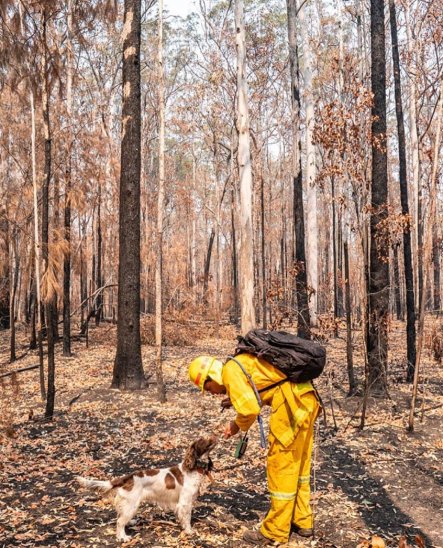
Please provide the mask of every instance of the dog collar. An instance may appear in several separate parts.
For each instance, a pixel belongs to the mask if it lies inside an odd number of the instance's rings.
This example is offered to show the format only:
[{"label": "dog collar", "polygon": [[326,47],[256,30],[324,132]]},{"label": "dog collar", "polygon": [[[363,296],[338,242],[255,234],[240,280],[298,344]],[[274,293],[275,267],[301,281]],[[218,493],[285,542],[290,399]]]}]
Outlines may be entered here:
[{"label": "dog collar", "polygon": [[208,461],[197,460],[196,463],[196,470],[205,475],[209,475],[212,470],[213,470],[214,466],[212,460],[208,457]]}]

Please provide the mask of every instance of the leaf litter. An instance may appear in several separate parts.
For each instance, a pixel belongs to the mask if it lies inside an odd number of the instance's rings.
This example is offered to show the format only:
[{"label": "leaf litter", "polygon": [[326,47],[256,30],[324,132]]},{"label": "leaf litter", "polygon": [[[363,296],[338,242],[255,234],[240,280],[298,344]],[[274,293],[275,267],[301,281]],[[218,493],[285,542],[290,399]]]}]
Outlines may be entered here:
[{"label": "leaf litter", "polygon": [[[187,379],[187,365],[192,358],[200,354],[230,355],[235,344],[235,333],[227,331],[223,340],[208,336],[208,329],[204,326],[192,346],[166,346],[164,368],[169,402],[162,405],[156,401],[155,385],[134,394],[110,389],[115,348],[115,329],[91,328],[89,348],[74,342],[74,357],[65,359],[57,348],[56,414],[52,422],[43,422],[44,405],[39,398],[38,374],[36,370],[23,373],[0,386],[0,445],[1,451],[0,546],[31,546],[92,547],[115,546],[115,513],[109,502],[77,488],[73,478],[78,474],[104,478],[126,474],[139,468],[158,467],[178,463],[192,440],[207,432],[221,433],[224,423],[231,418],[230,411],[220,412],[218,400],[194,390]],[[315,517],[315,540],[307,540],[292,536],[287,546],[298,548],[440,547],[443,531],[440,517],[443,506],[441,465],[443,449],[441,422],[442,369],[429,360],[426,366],[426,392],[418,394],[426,410],[422,422],[416,417],[416,431],[409,435],[405,429],[411,387],[394,379],[401,377],[400,364],[391,366],[390,400],[382,401],[370,398],[366,429],[358,430],[360,397],[347,398],[345,340],[335,339],[328,342],[329,372],[316,383],[327,408],[328,420],[326,427],[319,421],[313,459],[312,498]],[[172,514],[147,505],[140,510],[129,530],[133,538],[125,546],[202,548],[242,546],[241,538],[244,530],[255,526],[265,514],[269,501],[266,487],[265,454],[259,446],[258,432],[254,425],[246,456],[240,461],[233,457],[236,440],[220,441],[214,452],[215,480],[198,499],[193,512],[193,535],[184,535]],[[143,358],[148,378],[155,358],[155,349],[143,345]],[[7,361],[6,333],[0,334],[0,364]],[[30,351],[21,361],[20,367],[36,363],[37,356]],[[331,399],[339,431],[332,430]],[[269,413],[266,408],[263,413],[267,422]]]}]

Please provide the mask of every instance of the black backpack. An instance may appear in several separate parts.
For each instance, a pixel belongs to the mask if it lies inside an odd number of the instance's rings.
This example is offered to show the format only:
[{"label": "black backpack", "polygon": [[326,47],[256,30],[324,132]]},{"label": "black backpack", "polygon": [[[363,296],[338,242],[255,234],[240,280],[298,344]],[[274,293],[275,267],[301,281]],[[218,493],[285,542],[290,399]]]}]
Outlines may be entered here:
[{"label": "black backpack", "polygon": [[267,361],[285,374],[291,382],[300,383],[315,379],[321,374],[325,366],[326,358],[326,349],[317,342],[300,338],[284,331],[271,331],[260,329],[250,330],[245,336],[239,336],[234,356],[243,353],[250,353]]}]

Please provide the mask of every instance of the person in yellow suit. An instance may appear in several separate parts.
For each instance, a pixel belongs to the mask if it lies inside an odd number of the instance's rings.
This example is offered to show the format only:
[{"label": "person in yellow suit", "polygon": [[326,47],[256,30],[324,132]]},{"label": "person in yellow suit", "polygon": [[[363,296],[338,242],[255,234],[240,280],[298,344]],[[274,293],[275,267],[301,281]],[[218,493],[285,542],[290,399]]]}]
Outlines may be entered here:
[{"label": "person in yellow suit", "polygon": [[236,419],[226,424],[223,437],[228,438],[241,431],[246,433],[261,412],[257,396],[252,385],[258,390],[263,405],[271,406],[268,441],[269,447],[267,458],[267,477],[271,506],[259,529],[244,532],[243,540],[247,543],[258,546],[271,545],[275,543],[287,543],[292,531],[304,537],[311,537],[313,533],[313,518],[310,503],[310,474],[315,420],[319,413],[320,407],[312,382],[305,382],[296,384],[288,381],[282,372],[264,360],[250,354],[242,353],[224,363],[212,356],[201,356],[193,360],[189,367],[190,380],[199,388],[212,394],[226,394],[237,413]]}]

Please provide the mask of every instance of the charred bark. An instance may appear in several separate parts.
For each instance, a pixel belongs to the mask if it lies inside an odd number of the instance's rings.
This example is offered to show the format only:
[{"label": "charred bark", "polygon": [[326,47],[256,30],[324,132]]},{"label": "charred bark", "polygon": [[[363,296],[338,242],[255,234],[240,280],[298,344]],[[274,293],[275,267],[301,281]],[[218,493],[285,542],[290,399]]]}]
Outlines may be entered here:
[{"label": "charred bark", "polygon": [[141,0],[125,0],[123,36],[123,93],[120,192],[119,223],[118,313],[117,328],[117,350],[114,365],[112,387],[131,390],[143,388],[146,383],[142,364],[140,332],[140,184],[141,162],[141,111],[140,66],[141,4]]},{"label": "charred bark", "polygon": [[300,129],[300,116],[301,108],[299,78],[299,68],[297,38],[297,0],[287,0],[288,37],[291,85],[293,160],[293,204],[295,247],[295,287],[298,315],[297,331],[299,336],[305,338],[310,338],[310,318],[308,300],[307,278],[305,244],[305,234],[302,177]]},{"label": "charred bark", "polygon": [[209,239],[207,252],[205,262],[204,272],[203,287],[203,301],[206,305],[208,302],[207,296],[209,280],[210,272],[210,267],[212,252],[213,245],[215,237],[215,231],[212,227],[211,232]]},{"label": "charred bark", "polygon": [[396,315],[397,320],[403,320],[402,305],[401,301],[400,284],[399,261],[398,252],[399,244],[397,243],[392,246],[393,248],[393,265],[394,285],[393,289],[394,293],[394,303]]},{"label": "charred bark", "polygon": [[[404,120],[401,89],[400,68],[397,28],[396,12],[394,0],[389,0],[389,4],[392,50],[394,83],[395,89],[395,103],[397,123],[399,161],[399,177],[401,206],[403,215],[409,217],[408,188],[407,173],[406,150]],[[406,313],[407,323],[406,327],[407,337],[407,369],[406,374],[408,382],[413,382],[416,359],[416,323],[413,268],[412,260],[410,224],[408,224],[403,232],[403,247],[404,269],[406,292]],[[418,279],[421,279],[422,273]]]},{"label": "charred bark", "polygon": [[0,213],[0,236],[3,241],[4,255],[4,267],[0,272],[0,329],[10,329],[10,274],[9,269],[10,269],[9,246],[9,225],[6,213],[6,208],[2,206]]},{"label": "charred bark", "polygon": [[433,296],[433,305],[434,311],[439,312],[441,307],[441,296],[440,292],[441,278],[441,270],[440,266],[442,246],[442,242],[438,237],[437,231],[437,227],[438,226],[434,225],[433,230],[433,254],[432,258],[433,262],[433,287],[434,291]]},{"label": "charred bark", "polygon": [[357,389],[357,384],[355,378],[353,362],[352,335],[352,325],[351,302],[350,277],[349,266],[349,261],[348,246],[347,242],[344,242],[344,259],[345,281],[345,296],[346,316],[347,336],[346,343],[347,363],[347,367],[349,387],[348,395],[352,395],[356,393]]},{"label": "charred bark", "polygon": [[369,268],[368,325],[367,342],[366,346],[368,355],[368,387],[371,392],[381,395],[385,395],[387,391],[388,316],[389,308],[389,272],[387,243],[380,232],[380,223],[387,218],[387,163],[386,140],[386,76],[384,0],[371,0],[371,88],[373,95],[372,118],[372,174],[370,232],[371,239]]}]

